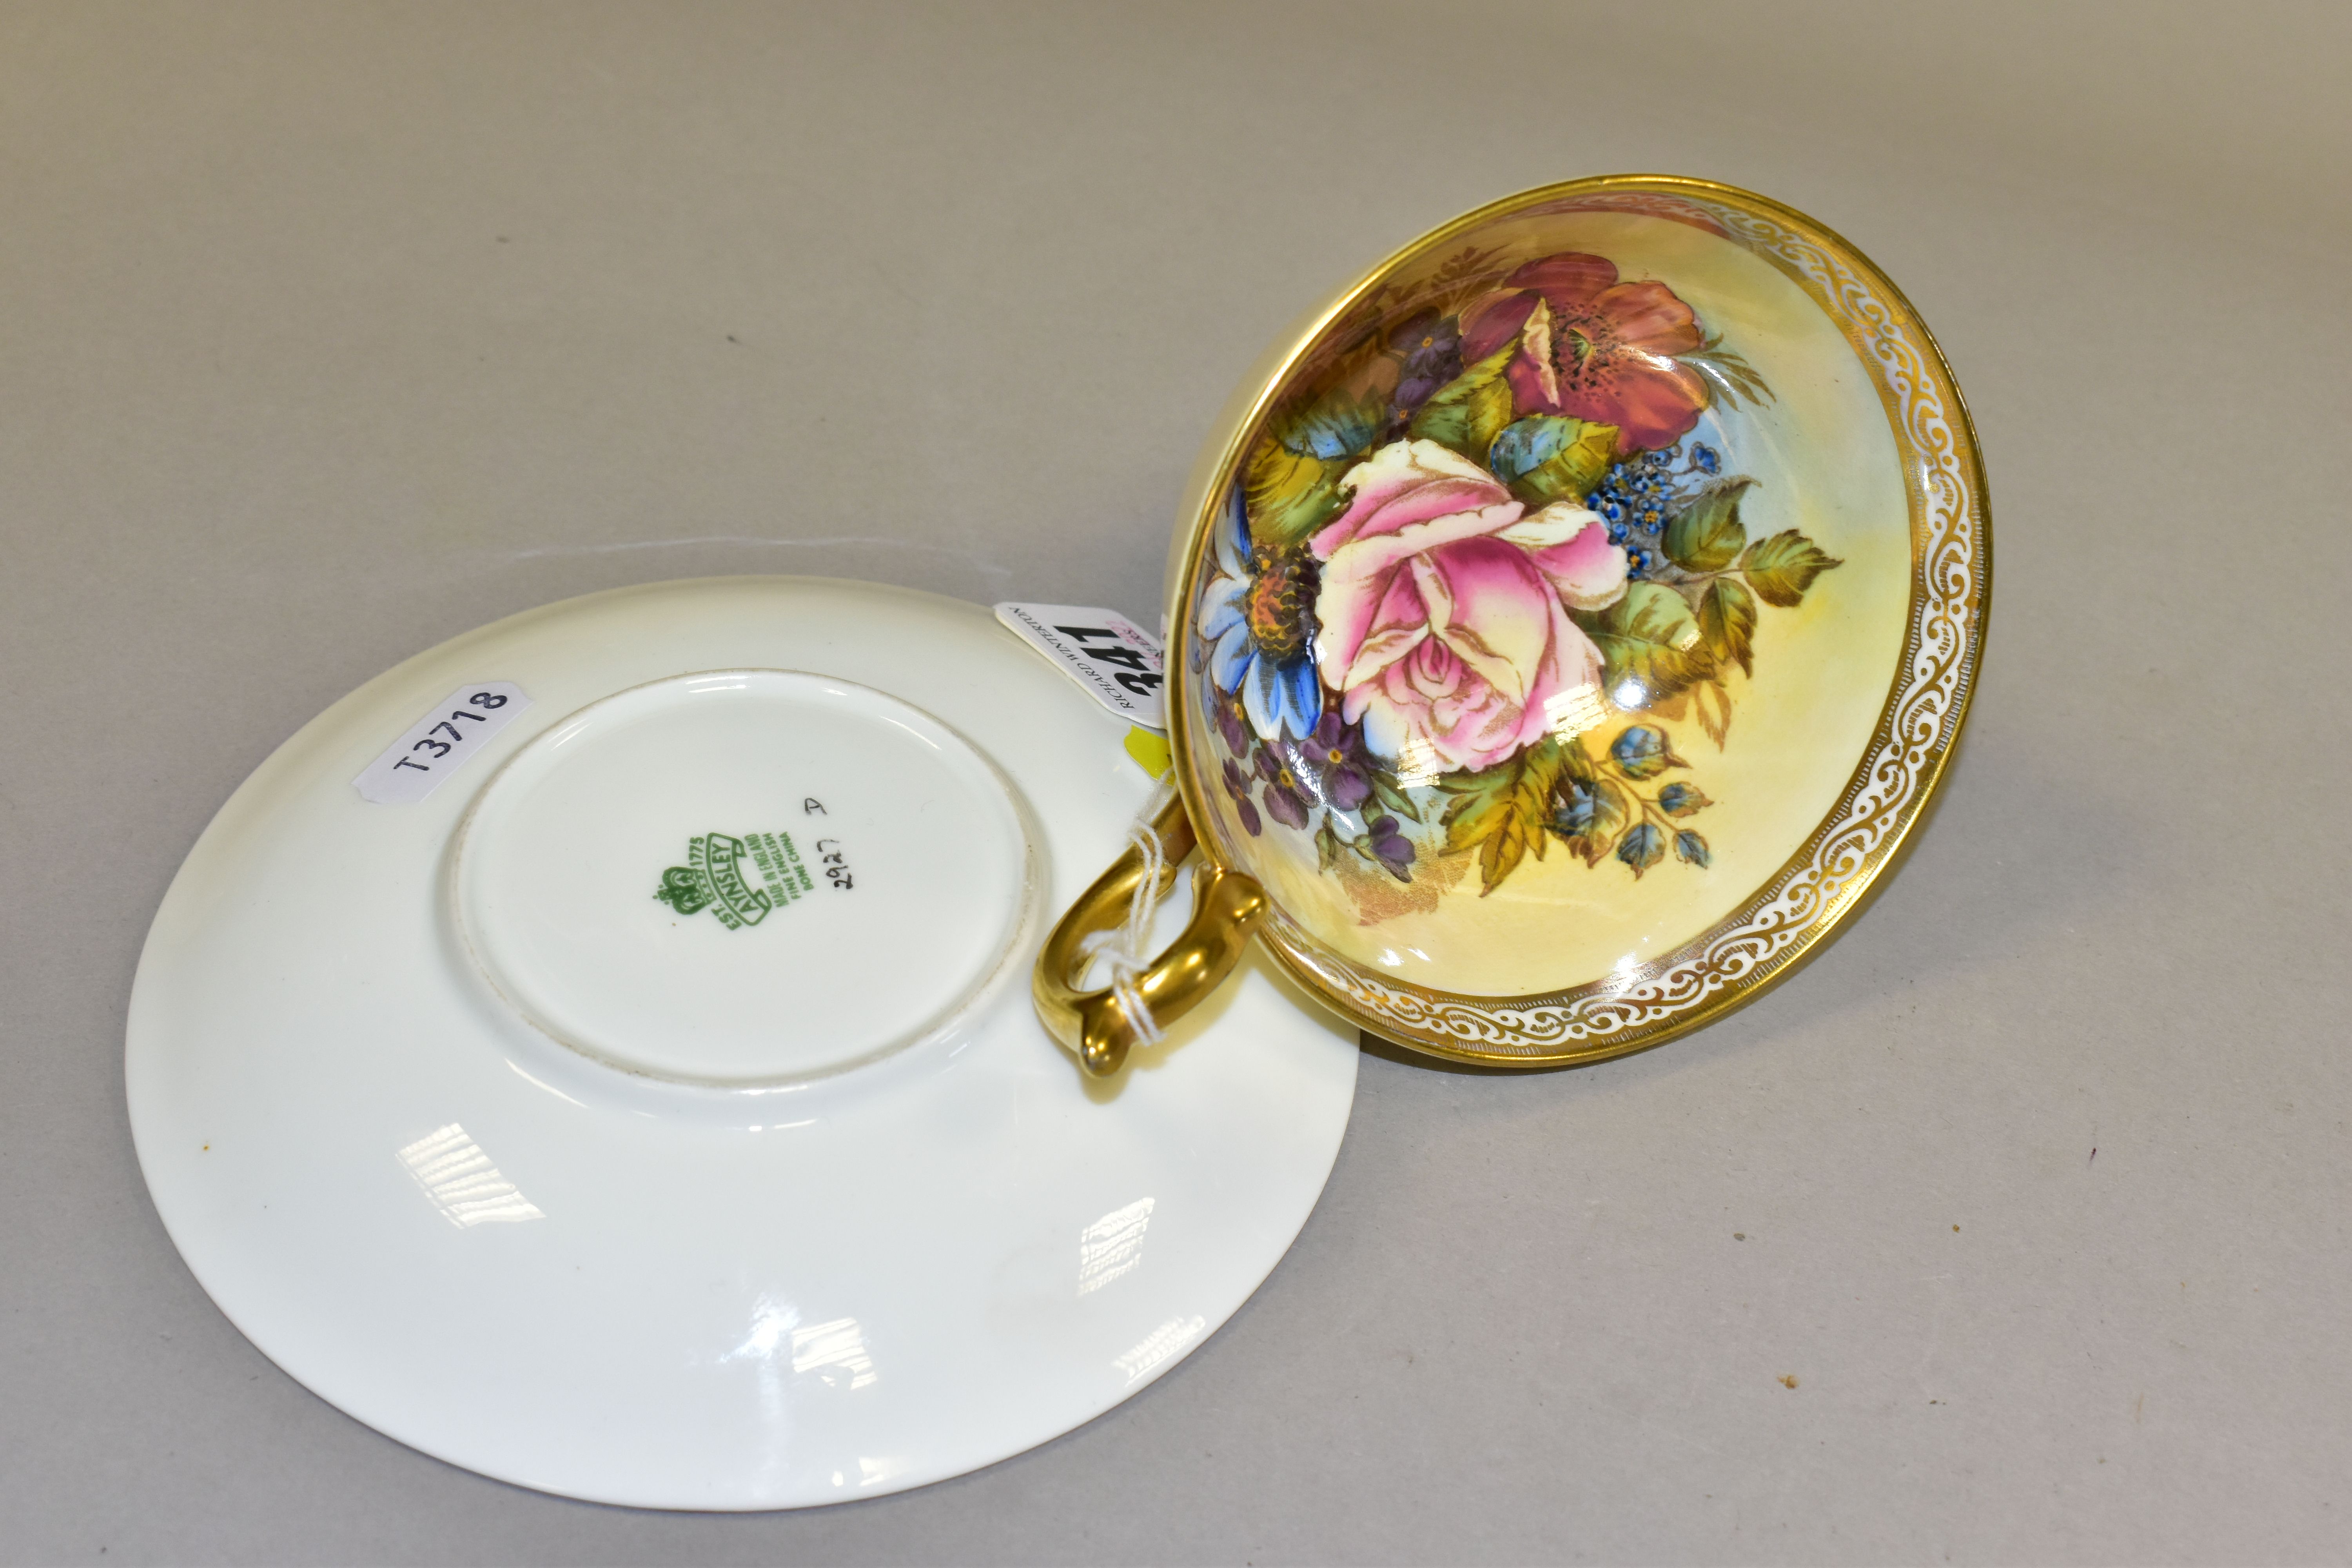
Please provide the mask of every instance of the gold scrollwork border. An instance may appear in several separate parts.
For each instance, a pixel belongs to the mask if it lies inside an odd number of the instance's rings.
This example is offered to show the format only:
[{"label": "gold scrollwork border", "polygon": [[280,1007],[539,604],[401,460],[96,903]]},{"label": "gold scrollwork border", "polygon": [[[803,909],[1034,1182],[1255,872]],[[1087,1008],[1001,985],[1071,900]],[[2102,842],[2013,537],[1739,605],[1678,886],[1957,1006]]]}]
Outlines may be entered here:
[{"label": "gold scrollwork border", "polygon": [[[1840,327],[1878,387],[1905,468],[1915,547],[1906,646],[1877,728],[1836,805],[1794,856],[1752,899],[1705,933],[1661,959],[1561,993],[1517,997],[1479,997],[1390,981],[1328,951],[1277,910],[1262,931],[1284,965],[1367,1029],[1441,1058],[1528,1066],[1589,1062],[1652,1047],[1721,1016],[1786,976],[1840,927],[1896,858],[1939,784],[1969,709],[1990,599],[1990,531],[1985,480],[1972,425],[1949,367],[1918,314],[1886,277],[1838,235],[1783,205],[1725,184],[1675,176],[1607,176],[1531,191],[1471,213],[1408,247],[1352,288],[1297,342],[1232,432],[1206,494],[1219,494],[1271,395],[1328,325],[1399,265],[1500,218],[1543,212],[1625,210],[1699,226],[1742,246],[1791,277]],[[1186,724],[1174,725],[1180,779],[1195,822],[1208,822],[1186,759]],[[1173,603],[1180,611],[1192,597],[1189,562]],[[1187,556],[1197,563],[1197,521]],[[1172,691],[1171,711],[1189,712]],[[1184,660],[1171,665],[1181,683]]]}]

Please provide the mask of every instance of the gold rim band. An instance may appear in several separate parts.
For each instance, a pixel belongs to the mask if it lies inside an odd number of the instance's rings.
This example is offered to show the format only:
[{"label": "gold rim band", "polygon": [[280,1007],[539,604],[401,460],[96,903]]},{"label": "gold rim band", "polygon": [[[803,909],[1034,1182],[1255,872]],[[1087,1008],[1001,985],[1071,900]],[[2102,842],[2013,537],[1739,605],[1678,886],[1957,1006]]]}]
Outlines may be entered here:
[{"label": "gold rim band", "polygon": [[[1055,1039],[1076,1055],[1087,1074],[1102,1078],[1116,1073],[1142,1033],[1110,988],[1081,992],[1076,986],[1092,960],[1083,950],[1087,936],[1122,925],[1145,878],[1144,857],[1132,846],[1059,919],[1044,945],[1033,971],[1033,995],[1038,1015]],[[1165,1027],[1205,998],[1236,965],[1269,904],[1260,884],[1244,874],[1204,863],[1195,877],[1193,912],[1184,931],[1137,977],[1136,989],[1155,1027]],[[1172,796],[1150,825],[1163,849],[1158,894],[1165,896],[1196,840],[1181,797]]]}]

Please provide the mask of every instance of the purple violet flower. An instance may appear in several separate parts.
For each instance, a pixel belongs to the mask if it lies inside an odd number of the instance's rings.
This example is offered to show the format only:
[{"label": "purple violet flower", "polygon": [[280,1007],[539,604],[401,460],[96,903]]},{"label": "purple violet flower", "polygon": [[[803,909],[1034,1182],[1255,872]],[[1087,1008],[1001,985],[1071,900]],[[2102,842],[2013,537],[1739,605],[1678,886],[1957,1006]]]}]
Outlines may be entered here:
[{"label": "purple violet flower", "polygon": [[1213,702],[1213,715],[1217,729],[1230,752],[1236,758],[1247,759],[1252,744],[1251,730],[1246,711],[1245,701],[1239,689],[1233,691],[1218,693]]},{"label": "purple violet flower", "polygon": [[1402,355],[1401,375],[1394,400],[1399,410],[1409,414],[1462,372],[1462,337],[1457,319],[1430,310],[1416,314],[1391,331],[1390,347]]},{"label": "purple violet flower", "polygon": [[1248,782],[1234,762],[1227,760],[1223,766],[1223,781],[1227,791],[1234,800],[1242,826],[1253,837],[1262,834],[1262,820],[1257,807],[1250,797]]},{"label": "purple violet flower", "polygon": [[1402,882],[1410,883],[1414,853],[1412,844],[1402,836],[1394,816],[1381,814],[1367,824],[1367,835],[1371,850],[1386,868]]},{"label": "purple violet flower", "polygon": [[1326,803],[1339,811],[1353,812],[1371,795],[1369,774],[1371,766],[1360,727],[1345,725],[1337,710],[1328,708],[1311,735],[1295,746],[1303,776],[1320,787],[1312,790]]},{"label": "purple violet flower", "polygon": [[1293,829],[1303,829],[1307,824],[1312,800],[1288,760],[1278,756],[1271,746],[1259,752],[1255,768],[1265,785],[1263,795],[1266,814]]}]

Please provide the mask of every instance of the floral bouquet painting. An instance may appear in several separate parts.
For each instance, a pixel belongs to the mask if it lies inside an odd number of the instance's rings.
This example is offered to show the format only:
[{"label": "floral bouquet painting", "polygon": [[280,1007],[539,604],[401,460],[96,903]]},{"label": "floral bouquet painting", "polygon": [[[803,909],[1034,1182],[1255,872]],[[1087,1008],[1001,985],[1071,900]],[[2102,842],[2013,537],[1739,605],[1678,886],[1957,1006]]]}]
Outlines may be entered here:
[{"label": "floral bouquet painting", "polygon": [[1324,341],[1341,344],[1297,397],[1275,409],[1241,459],[1196,576],[1190,664],[1225,755],[1210,761],[1245,833],[1294,835],[1348,885],[1366,923],[1434,902],[1475,867],[1484,896],[1552,847],[1638,879],[1667,858],[1704,873],[1711,859],[1691,728],[1720,750],[1731,731],[1734,671],[1751,679],[1766,611],[1794,606],[1837,562],[1793,529],[1751,539],[1739,512],[1755,479],[1725,470],[1741,414],[1773,399],[1763,378],[1663,280],[1625,281],[1610,258],[1576,251],[1547,255],[1502,274],[1497,252],[1456,255],[1407,298],[1382,289]]}]

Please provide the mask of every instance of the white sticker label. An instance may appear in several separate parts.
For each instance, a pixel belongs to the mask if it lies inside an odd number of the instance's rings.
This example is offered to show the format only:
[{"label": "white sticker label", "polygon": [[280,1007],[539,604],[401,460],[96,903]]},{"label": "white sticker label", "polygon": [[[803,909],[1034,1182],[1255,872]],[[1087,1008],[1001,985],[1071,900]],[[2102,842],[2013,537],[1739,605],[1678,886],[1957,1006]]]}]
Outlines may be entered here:
[{"label": "white sticker label", "polygon": [[379,805],[406,805],[421,803],[447,777],[460,769],[513,719],[533,704],[518,684],[492,680],[461,687],[409,730],[352,782],[361,796]]},{"label": "white sticker label", "polygon": [[1163,701],[1164,666],[1161,641],[1115,611],[1093,607],[1004,602],[994,606],[998,618],[1082,685],[1115,713],[1150,729],[1164,730]]}]

